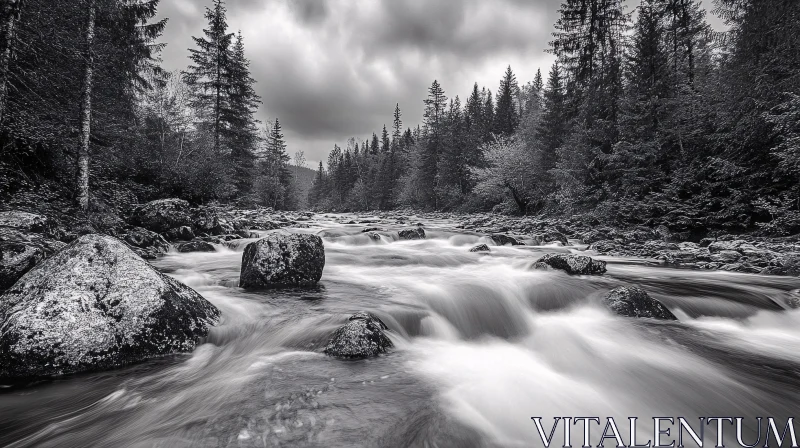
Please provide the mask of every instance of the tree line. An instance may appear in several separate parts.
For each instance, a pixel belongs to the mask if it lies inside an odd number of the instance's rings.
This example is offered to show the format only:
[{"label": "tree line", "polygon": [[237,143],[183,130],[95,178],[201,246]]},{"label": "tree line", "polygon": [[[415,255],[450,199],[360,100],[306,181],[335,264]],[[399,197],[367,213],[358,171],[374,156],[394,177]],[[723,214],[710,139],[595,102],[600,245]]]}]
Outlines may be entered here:
[{"label": "tree line", "polygon": [[663,223],[685,228],[763,229],[772,233],[797,233],[800,227],[800,2],[785,0],[714,0],[714,11],[730,28],[723,33],[711,30],[698,0],[641,0],[628,12],[622,0],[564,0],[548,51],[557,57],[545,81],[540,73],[521,87],[509,66],[495,94],[476,85],[463,105],[458,96],[448,100],[443,87],[435,80],[428,89],[422,126],[403,131],[399,106],[395,110],[391,136],[385,129],[364,140],[351,139],[345,149],[335,146],[324,167],[321,162],[308,202],[321,209],[356,210],[385,209],[403,206],[433,210],[491,210],[521,214],[556,214],[591,213],[602,219],[632,223]]},{"label": "tree line", "polygon": [[15,178],[9,172],[63,184],[81,211],[86,211],[101,194],[113,199],[115,191],[133,193],[139,201],[165,197],[181,197],[196,203],[216,201],[249,206],[262,205],[277,208],[295,208],[299,201],[280,121],[261,123],[254,117],[260,102],[249,67],[243,36],[229,31],[224,0],[215,0],[205,12],[207,25],[189,50],[189,64],[184,71],[169,73],[160,66],[159,54],[164,45],[158,42],[168,20],[155,20],[159,0],[3,0],[0,12],[0,149],[4,190],[15,190]]}]

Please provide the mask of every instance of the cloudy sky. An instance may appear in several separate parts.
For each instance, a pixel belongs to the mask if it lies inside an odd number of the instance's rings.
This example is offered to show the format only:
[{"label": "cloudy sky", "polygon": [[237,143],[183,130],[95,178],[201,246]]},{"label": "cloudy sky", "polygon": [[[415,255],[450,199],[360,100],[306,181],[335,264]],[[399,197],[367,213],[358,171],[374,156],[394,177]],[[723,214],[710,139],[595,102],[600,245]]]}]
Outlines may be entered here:
[{"label": "cloudy sky", "polygon": [[[475,82],[496,91],[506,66],[511,65],[521,85],[533,79],[538,68],[545,77],[554,57],[545,53],[561,0],[227,0],[228,20],[232,32],[241,30],[257,91],[264,102],[258,114],[261,120],[280,118],[291,154],[302,149],[311,163],[324,159],[334,143],[343,145],[349,137],[365,138],[391,124],[395,102],[400,104],[406,127],[420,123],[426,89],[434,79],[439,80],[449,98],[458,95],[464,100]],[[161,0],[159,16],[170,18],[162,40],[168,44],[162,55],[164,68],[178,70],[186,67],[193,36],[199,36],[206,25],[203,13],[212,0]],[[715,28],[720,22],[709,16]]]}]

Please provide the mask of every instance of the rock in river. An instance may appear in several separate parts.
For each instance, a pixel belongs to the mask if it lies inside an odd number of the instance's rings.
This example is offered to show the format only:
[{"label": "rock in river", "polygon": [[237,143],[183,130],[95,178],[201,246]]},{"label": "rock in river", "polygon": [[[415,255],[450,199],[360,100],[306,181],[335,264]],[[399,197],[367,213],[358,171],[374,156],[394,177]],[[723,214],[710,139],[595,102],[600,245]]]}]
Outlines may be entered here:
[{"label": "rock in river", "polygon": [[152,357],[193,350],[199,338],[206,336],[210,325],[217,323],[219,311],[195,291],[172,278],[157,271],[120,241],[111,237],[91,234],[82,236],[31,270],[0,298],[0,378],[21,378],[56,375],[117,367]]},{"label": "rock in river", "polygon": [[547,269],[551,268],[561,270],[571,275],[596,275],[606,273],[606,261],[595,260],[587,256],[567,254],[546,254],[533,265],[533,269]]},{"label": "rock in river", "polygon": [[336,331],[324,350],[327,355],[342,358],[363,358],[375,356],[386,352],[388,348],[394,347],[391,341],[384,333],[388,328],[379,318],[370,313],[364,312],[359,312],[349,318],[349,322]]},{"label": "rock in river", "polygon": [[247,288],[257,288],[291,286],[308,286],[316,284],[321,277],[325,263],[325,252],[322,240],[318,235],[302,234],[281,234],[275,233],[247,245],[243,253],[240,280],[240,287]]},{"label": "rock in river", "polygon": [[485,244],[481,244],[473,247],[468,251],[470,252],[490,252],[490,248]]},{"label": "rock in river", "polygon": [[604,300],[606,306],[618,315],[629,317],[641,317],[668,320],[677,320],[673,313],[668,310],[662,303],[648,295],[646,291],[637,286],[621,286],[611,290]]},{"label": "rock in river", "polygon": [[504,234],[494,234],[489,237],[499,246],[510,245],[514,246],[519,245],[524,245],[524,243],[519,242],[517,239]]},{"label": "rock in river", "polygon": [[175,246],[177,251],[182,253],[193,252],[215,252],[216,250],[214,246],[208,242],[201,240],[196,240],[180,243],[178,243]]},{"label": "rock in river", "polygon": [[417,240],[426,239],[426,235],[424,229],[418,227],[416,228],[410,228],[404,229],[399,231],[398,235],[401,240]]}]

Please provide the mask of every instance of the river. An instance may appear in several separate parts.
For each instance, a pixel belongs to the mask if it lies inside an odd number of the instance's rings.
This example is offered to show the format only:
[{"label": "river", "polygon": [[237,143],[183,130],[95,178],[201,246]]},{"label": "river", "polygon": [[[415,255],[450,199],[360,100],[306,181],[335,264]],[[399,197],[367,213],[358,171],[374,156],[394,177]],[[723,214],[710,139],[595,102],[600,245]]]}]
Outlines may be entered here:
[{"label": "river", "polygon": [[[86,447],[91,446],[231,446],[401,447],[542,446],[530,417],[541,416],[548,429],[554,416],[612,416],[626,426],[628,416],[640,416],[643,441],[652,436],[652,416],[729,416],[785,418],[797,410],[800,386],[800,310],[786,310],[785,297],[800,286],[800,278],[670,269],[641,260],[599,257],[609,262],[605,276],[570,277],[560,272],[530,270],[530,263],[545,252],[576,252],[580,247],[493,246],[489,254],[469,253],[468,248],[490,240],[440,220],[410,219],[424,224],[427,240],[398,241],[398,223],[347,215],[317,215],[294,232],[325,233],[326,267],[318,288],[247,292],[237,287],[242,251],[251,240],[241,240],[214,253],[171,253],[153,262],[158,268],[194,288],[222,311],[222,321],[193,353],[162,358],[111,371],[74,375],[19,388],[0,389],[0,446]],[[343,361],[321,353],[329,337],[354,311],[372,311],[388,325],[395,349],[373,360]],[[616,317],[602,307],[601,300],[609,288],[637,283],[667,306],[680,320],[671,322]],[[381,227],[381,241],[373,241],[361,231],[367,226]]]}]

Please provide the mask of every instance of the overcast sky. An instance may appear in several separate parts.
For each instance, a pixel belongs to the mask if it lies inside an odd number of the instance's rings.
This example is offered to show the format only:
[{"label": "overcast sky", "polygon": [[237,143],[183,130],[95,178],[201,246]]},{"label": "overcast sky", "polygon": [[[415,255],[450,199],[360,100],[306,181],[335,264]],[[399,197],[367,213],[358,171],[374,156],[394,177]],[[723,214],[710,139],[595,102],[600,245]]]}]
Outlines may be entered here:
[{"label": "overcast sky", "polygon": [[[343,146],[349,137],[365,138],[391,124],[395,103],[400,104],[405,126],[415,126],[420,122],[426,90],[434,79],[439,80],[449,98],[459,94],[463,102],[475,82],[496,92],[505,67],[510,64],[521,84],[531,81],[539,68],[545,78],[554,58],[546,52],[561,0],[227,0],[228,24],[233,32],[241,30],[257,91],[263,100],[258,116],[260,120],[279,118],[284,130],[290,156],[301,149],[312,164],[325,158],[335,142]],[[161,41],[168,44],[162,54],[163,64],[168,70],[182,70],[188,63],[188,49],[194,45],[191,36],[199,36],[206,25],[203,13],[212,0],[160,0],[159,16],[170,18]],[[709,13],[710,23],[719,28],[719,21]]]}]

